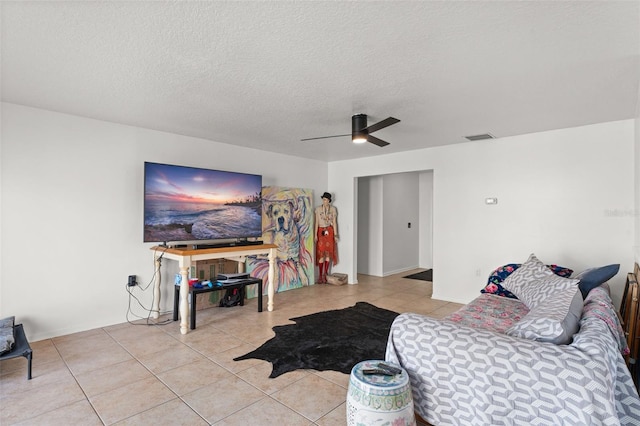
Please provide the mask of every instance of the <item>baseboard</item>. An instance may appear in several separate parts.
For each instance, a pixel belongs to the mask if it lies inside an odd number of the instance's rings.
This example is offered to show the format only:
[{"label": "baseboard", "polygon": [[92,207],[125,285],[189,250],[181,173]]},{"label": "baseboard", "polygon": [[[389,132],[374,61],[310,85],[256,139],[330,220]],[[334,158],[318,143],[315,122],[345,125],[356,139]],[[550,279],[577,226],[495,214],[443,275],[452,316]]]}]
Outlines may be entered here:
[{"label": "baseboard", "polygon": [[404,273],[415,270],[416,269],[420,269],[420,267],[416,265],[417,266],[413,266],[396,270],[387,272],[383,272],[383,277],[387,277],[388,276],[397,274]]}]

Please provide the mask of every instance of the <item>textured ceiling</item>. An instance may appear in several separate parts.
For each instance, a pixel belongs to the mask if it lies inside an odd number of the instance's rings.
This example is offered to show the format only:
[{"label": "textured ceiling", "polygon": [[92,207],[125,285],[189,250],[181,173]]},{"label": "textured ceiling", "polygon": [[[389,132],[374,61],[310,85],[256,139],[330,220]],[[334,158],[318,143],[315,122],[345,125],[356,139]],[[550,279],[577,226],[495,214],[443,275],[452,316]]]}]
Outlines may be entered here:
[{"label": "textured ceiling", "polygon": [[[2,101],[325,161],[365,157],[466,141],[463,136],[488,132],[500,137],[636,117],[639,102],[640,58],[640,1],[463,2],[459,1],[317,2],[212,2],[120,2],[112,1],[60,2],[1,2]],[[351,133],[351,114],[367,113],[371,124],[392,115],[402,122],[374,134],[392,143],[383,149],[371,144],[353,145],[348,136],[300,143],[301,138]]]}]

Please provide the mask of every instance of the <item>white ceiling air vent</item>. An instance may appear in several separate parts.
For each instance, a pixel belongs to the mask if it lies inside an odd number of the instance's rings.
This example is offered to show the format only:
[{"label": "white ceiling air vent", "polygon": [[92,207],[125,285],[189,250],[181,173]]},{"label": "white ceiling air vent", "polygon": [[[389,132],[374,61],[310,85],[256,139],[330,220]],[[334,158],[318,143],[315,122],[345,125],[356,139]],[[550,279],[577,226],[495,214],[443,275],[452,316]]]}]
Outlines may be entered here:
[{"label": "white ceiling air vent", "polygon": [[494,139],[495,137],[489,133],[484,133],[486,134],[482,134],[467,136],[464,137],[470,141],[476,141],[490,139]]}]

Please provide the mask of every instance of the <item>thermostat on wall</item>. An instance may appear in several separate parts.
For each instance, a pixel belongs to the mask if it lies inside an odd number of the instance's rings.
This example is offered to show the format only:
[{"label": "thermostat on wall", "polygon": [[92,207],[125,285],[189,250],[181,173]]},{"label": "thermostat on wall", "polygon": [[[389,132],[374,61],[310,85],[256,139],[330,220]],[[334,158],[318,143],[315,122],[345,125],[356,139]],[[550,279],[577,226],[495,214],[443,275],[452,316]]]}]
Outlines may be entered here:
[{"label": "thermostat on wall", "polygon": [[498,203],[498,199],[496,198],[486,198],[485,200],[485,204],[489,205],[493,205]]}]

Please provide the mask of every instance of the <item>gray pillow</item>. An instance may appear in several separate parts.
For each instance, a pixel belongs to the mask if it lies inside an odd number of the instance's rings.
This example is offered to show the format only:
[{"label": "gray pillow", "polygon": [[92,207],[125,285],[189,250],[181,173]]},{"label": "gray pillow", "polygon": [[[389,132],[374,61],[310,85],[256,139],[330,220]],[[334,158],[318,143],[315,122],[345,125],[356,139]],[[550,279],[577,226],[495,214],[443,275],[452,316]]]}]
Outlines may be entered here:
[{"label": "gray pillow", "polygon": [[568,279],[556,276],[543,280],[537,285],[533,285],[528,289],[533,293],[538,289],[538,293],[535,297],[536,302],[532,306],[530,312],[520,321],[504,332],[510,335],[533,340],[558,344],[571,344],[572,337],[578,330],[583,307],[583,300],[577,284],[579,280],[573,279]]},{"label": "gray pillow", "polygon": [[0,355],[10,351],[15,343],[15,339],[13,331],[15,321],[15,317],[11,316],[6,318],[0,319]]},{"label": "gray pillow", "polygon": [[580,280],[579,286],[584,300],[589,292],[594,288],[599,286],[610,279],[618,273],[620,265],[618,264],[612,264],[606,266],[586,269],[573,278],[581,279]]}]

